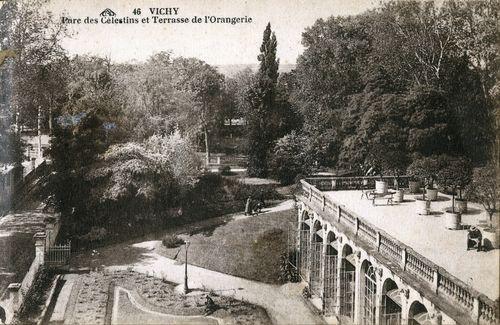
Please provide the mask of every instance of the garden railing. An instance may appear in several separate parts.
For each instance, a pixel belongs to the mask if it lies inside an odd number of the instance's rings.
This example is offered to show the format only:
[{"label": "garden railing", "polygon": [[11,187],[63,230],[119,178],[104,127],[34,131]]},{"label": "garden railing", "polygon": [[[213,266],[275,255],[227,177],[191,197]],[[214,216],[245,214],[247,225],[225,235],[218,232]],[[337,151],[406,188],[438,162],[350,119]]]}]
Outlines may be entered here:
[{"label": "garden railing", "polygon": [[[411,248],[370,223],[345,207],[339,205],[321,191],[350,190],[359,189],[372,186],[381,177],[321,177],[319,178],[309,178],[300,181],[301,194],[305,202],[314,203],[314,207],[319,207],[324,213],[333,218],[335,222],[341,223],[351,229],[373,247],[386,255],[390,259],[396,262],[402,269],[406,270],[429,285],[435,293],[445,295],[450,298],[461,307],[469,312],[477,318],[480,324],[496,324],[498,318],[496,303],[446,271],[416,252]],[[397,179],[400,186],[404,187],[408,185],[409,176],[402,176]],[[395,181],[394,177],[382,177],[382,179],[391,182]]]}]

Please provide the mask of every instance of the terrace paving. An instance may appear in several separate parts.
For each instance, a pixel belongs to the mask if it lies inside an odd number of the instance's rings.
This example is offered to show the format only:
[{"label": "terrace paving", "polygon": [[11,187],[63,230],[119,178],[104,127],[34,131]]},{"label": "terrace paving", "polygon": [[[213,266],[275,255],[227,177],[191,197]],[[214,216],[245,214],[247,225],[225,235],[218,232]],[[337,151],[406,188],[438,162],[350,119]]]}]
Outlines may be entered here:
[{"label": "terrace paving", "polygon": [[[444,210],[452,205],[450,196],[439,193],[439,198],[431,204],[431,215],[418,215],[415,200],[416,195],[405,194],[405,202],[388,206],[385,201],[378,201],[376,206],[372,206],[372,201],[365,198],[361,199],[361,191],[328,191],[324,193],[336,203],[343,205],[349,210],[386,232],[403,243],[411,247],[418,253],[422,255],[483,294],[494,300],[499,297],[499,275],[500,249],[491,250],[487,252],[472,250],[466,251],[467,230],[449,230],[445,228],[445,219]],[[484,224],[490,218],[481,206],[469,202],[469,214],[462,214],[462,224],[475,225]]]}]

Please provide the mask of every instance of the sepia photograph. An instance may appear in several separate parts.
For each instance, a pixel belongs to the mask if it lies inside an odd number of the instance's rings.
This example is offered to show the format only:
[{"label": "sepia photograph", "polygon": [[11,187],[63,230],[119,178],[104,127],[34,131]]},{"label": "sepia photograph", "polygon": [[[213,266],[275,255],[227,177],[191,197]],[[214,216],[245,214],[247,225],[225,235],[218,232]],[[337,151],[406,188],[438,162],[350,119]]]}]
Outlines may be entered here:
[{"label": "sepia photograph", "polygon": [[499,325],[500,271],[500,91],[499,26],[500,0],[0,0],[0,325],[154,325]]}]

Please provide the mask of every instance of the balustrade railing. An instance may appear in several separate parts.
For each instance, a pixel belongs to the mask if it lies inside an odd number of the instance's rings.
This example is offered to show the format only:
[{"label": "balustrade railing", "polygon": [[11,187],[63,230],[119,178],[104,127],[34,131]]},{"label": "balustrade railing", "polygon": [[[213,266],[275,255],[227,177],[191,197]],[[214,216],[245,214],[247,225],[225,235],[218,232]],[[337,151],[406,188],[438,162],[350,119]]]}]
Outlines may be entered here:
[{"label": "balustrade railing", "polygon": [[370,225],[358,219],[358,228],[359,226],[358,233],[360,234],[364,237],[370,241],[374,243],[377,241],[377,233],[375,229]]},{"label": "balustrade railing", "polygon": [[425,261],[419,256],[418,257],[416,253],[408,252],[406,258],[406,269],[410,272],[416,275],[422,279],[432,283],[433,277],[434,271],[433,266],[429,263]]},{"label": "balustrade railing", "polygon": [[[321,191],[356,189],[359,184],[369,186],[381,177],[333,177],[329,178],[310,178],[301,181],[302,194],[306,201],[314,203],[313,208],[318,207],[327,214],[334,216],[334,220],[344,224],[376,248],[403,268],[427,283],[436,293],[446,295],[463,307],[479,317],[480,323],[496,323],[498,318],[496,303],[481,294],[421,255],[360,217],[343,207],[338,208],[337,204],[330,198],[326,196]],[[406,175],[398,178],[400,187],[407,185],[409,179]],[[394,180],[394,176],[386,178]]]},{"label": "balustrade railing", "polygon": [[484,302],[486,301],[479,300],[479,313],[480,323],[496,323],[497,319],[496,310],[495,306],[490,303]]},{"label": "balustrade railing", "polygon": [[462,303],[468,309],[472,310],[474,305],[474,298],[472,293],[468,289],[466,284],[462,283],[461,281],[457,281],[442,271],[439,275],[438,288],[438,292],[454,297]]},{"label": "balustrade railing", "polygon": [[403,249],[402,246],[398,244],[398,242],[384,235],[380,234],[380,243],[379,250],[382,252],[387,254],[398,261],[402,261],[402,253]]},{"label": "balustrade railing", "polygon": [[340,216],[340,220],[341,222],[351,226],[354,227],[356,226],[356,217],[349,213],[344,209],[341,209]]},{"label": "balustrade railing", "polygon": [[381,180],[387,182],[388,186],[393,187],[407,188],[409,185],[410,176],[404,175],[402,176],[364,176],[342,177],[315,177],[307,178],[306,182],[315,187],[321,191],[350,190],[357,190],[375,188],[375,181]]}]

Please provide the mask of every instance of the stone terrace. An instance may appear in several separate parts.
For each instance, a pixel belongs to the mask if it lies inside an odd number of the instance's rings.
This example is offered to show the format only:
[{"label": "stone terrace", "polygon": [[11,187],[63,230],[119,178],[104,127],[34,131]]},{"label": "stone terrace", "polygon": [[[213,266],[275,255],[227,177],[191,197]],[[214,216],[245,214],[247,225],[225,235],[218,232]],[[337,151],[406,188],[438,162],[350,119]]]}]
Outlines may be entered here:
[{"label": "stone terrace", "polygon": [[[377,205],[373,206],[371,201],[361,197],[361,191],[349,190],[323,192],[335,203],[350,211],[384,231],[403,243],[411,247],[417,252],[443,268],[453,275],[493,300],[499,298],[499,282],[498,275],[500,255],[500,250],[496,249],[485,252],[478,252],[474,250],[467,251],[466,244],[467,230],[449,230],[445,228],[444,210],[451,205],[451,197],[440,193],[437,201],[433,201],[431,205],[432,215],[418,215],[415,200],[416,195],[405,195],[405,202],[388,206],[384,200],[376,201]],[[462,215],[462,224],[471,225],[477,225],[486,222],[488,215],[480,205],[468,203],[470,213]]]}]

